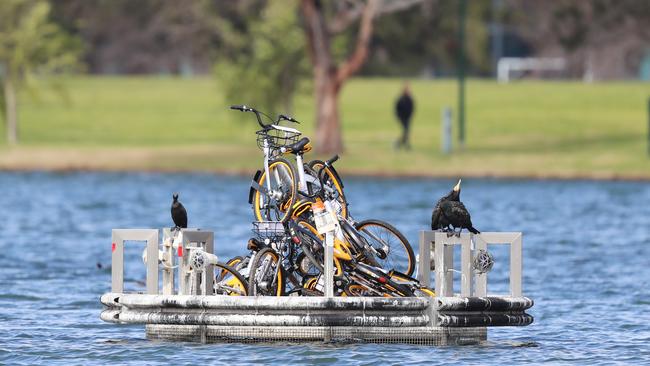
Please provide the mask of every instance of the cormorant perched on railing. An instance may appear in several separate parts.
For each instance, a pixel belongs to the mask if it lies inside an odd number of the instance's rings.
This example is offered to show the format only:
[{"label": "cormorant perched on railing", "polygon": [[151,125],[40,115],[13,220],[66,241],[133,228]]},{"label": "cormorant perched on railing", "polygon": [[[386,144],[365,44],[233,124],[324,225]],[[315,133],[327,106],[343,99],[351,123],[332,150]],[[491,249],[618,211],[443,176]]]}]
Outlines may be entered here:
[{"label": "cormorant perched on railing", "polygon": [[454,230],[459,229],[458,233],[455,233],[459,236],[463,228],[467,228],[471,233],[478,234],[481,232],[473,227],[470,214],[464,205],[460,200],[460,185],[461,181],[460,178],[458,182],[450,193],[440,199],[436,205],[432,213],[432,230],[442,229],[449,232],[449,226],[453,227]]},{"label": "cormorant perched on railing", "polygon": [[178,197],[179,197],[178,193],[173,193],[173,202],[171,208],[171,214],[173,221],[175,225],[175,229],[186,228],[188,223],[187,212],[183,205],[178,201]]},{"label": "cormorant perched on railing", "polygon": [[442,213],[441,206],[443,202],[448,201],[459,201],[460,189],[460,185],[461,181],[460,178],[458,182],[448,194],[439,199],[434,208],[432,212],[431,223],[431,230],[449,230],[450,223],[447,219]]},{"label": "cormorant perched on railing", "polygon": [[474,228],[471,219],[470,215],[468,211],[462,202],[458,201],[444,201],[441,206],[442,214],[448,221],[451,226],[455,229],[459,229],[456,235],[459,236],[463,228],[467,228],[471,233],[478,234],[481,232]]}]

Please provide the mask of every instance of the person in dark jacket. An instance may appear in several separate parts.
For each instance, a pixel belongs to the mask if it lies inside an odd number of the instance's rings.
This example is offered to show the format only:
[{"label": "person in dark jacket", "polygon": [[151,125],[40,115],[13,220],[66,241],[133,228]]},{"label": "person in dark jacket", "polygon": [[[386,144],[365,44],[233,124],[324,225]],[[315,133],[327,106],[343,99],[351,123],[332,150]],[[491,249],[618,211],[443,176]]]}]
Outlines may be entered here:
[{"label": "person in dark jacket", "polygon": [[403,91],[396,104],[396,114],[403,129],[401,138],[397,139],[395,146],[397,149],[402,148],[410,149],[409,134],[410,121],[414,110],[414,102],[411,96],[409,85],[405,83]]}]

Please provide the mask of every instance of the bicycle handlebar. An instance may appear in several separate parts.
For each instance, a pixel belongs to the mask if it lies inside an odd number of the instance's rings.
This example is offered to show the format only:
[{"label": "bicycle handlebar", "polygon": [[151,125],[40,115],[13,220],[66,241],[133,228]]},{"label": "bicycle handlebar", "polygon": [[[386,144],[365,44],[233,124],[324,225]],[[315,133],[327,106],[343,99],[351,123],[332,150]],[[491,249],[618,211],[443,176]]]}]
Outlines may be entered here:
[{"label": "bicycle handlebar", "polygon": [[330,159],[325,162],[325,165],[329,167],[330,166],[334,163],[339,159],[339,157],[337,154]]},{"label": "bicycle handlebar", "polygon": [[239,110],[243,112],[248,111],[248,107],[244,105],[232,105],[231,104],[230,109],[237,110]]},{"label": "bicycle handlebar", "polygon": [[[280,114],[275,122],[271,117],[266,114],[251,107],[244,105],[230,105],[230,109],[234,110],[238,110],[242,112],[251,112],[255,113],[258,123],[261,127],[265,129],[269,129],[271,125],[275,123],[279,123],[280,121],[284,120],[299,124],[300,122],[289,116]],[[261,115],[266,117],[272,122],[268,124],[262,123]]]},{"label": "bicycle handlebar", "polygon": [[278,122],[282,120],[284,120],[295,123],[300,124],[300,122],[296,120],[292,117],[284,115],[285,114],[280,114],[278,117]]},{"label": "bicycle handlebar", "polygon": [[252,112],[256,115],[257,121],[260,126],[265,129],[268,129],[269,127],[272,123],[268,124],[263,123],[260,115],[263,115],[272,120],[270,117],[263,113],[253,108],[249,107],[245,105],[231,105],[229,109],[238,110],[242,112]]}]

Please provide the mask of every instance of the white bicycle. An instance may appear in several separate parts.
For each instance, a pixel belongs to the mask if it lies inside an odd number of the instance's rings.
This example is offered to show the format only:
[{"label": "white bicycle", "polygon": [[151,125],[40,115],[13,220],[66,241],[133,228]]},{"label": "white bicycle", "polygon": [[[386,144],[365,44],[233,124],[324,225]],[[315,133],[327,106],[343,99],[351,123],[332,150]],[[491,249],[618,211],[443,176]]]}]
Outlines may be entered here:
[{"label": "white bicycle", "polygon": [[[244,105],[232,105],[231,109],[254,113],[258,123],[262,129],[256,132],[258,147],[262,149],[264,157],[263,162],[263,170],[258,170],[253,178],[249,195],[249,202],[253,207],[256,221],[274,221],[287,222],[293,215],[304,213],[310,206],[310,202],[304,198],[313,196],[314,192],[321,189],[321,184],[314,171],[323,162],[316,160],[304,165],[303,155],[313,149],[308,137],[301,137],[301,132],[297,129],[278,125],[282,121],[300,123],[293,118],[282,114],[274,120],[262,112]],[[338,175],[332,167],[328,167],[324,188],[332,195],[336,197],[343,215],[347,217],[347,207]],[[282,157],[284,155],[295,155],[295,164]],[[266,117],[270,122],[265,124],[262,120],[262,116]]]}]

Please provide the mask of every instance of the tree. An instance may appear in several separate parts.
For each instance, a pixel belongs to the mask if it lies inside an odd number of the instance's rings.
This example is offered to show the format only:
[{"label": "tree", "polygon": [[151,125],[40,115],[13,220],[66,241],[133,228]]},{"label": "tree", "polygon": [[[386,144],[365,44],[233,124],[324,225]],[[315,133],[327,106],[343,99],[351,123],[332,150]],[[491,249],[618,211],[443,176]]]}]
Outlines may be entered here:
[{"label": "tree", "polygon": [[[338,97],[344,83],[363,66],[368,54],[369,45],[373,31],[373,20],[382,15],[402,10],[421,3],[426,0],[345,0],[324,2],[320,0],[301,0],[301,8],[304,19],[304,29],[307,41],[307,48],[312,64],[316,105],[316,134],[317,148],[320,153],[329,154],[341,152],[343,147],[338,108]],[[333,38],[357,23],[359,22],[355,46],[350,54],[342,61],[336,60],[332,47]]]},{"label": "tree", "polygon": [[268,2],[261,11],[260,16],[250,20],[249,27],[240,31],[227,26],[221,21],[221,34],[227,44],[223,47],[231,54],[221,58],[215,67],[215,75],[224,87],[228,99],[236,103],[247,103],[268,111],[283,107],[282,113],[291,113],[293,96],[309,75],[309,67],[304,50],[305,42],[299,23],[299,14],[295,5],[295,0],[276,0]]},{"label": "tree", "polygon": [[50,8],[48,1],[38,0],[3,0],[0,4],[0,76],[3,85],[2,94],[8,144],[14,144],[18,143],[18,120],[17,95],[20,88],[29,84],[34,80],[35,76],[64,70],[77,65],[78,44],[59,27],[48,19]]},{"label": "tree", "polygon": [[211,24],[211,14],[206,0],[195,0],[171,1],[167,0],[52,0],[52,18],[65,29],[79,36],[85,44],[84,59],[90,73],[127,74],[175,74],[190,75],[196,73],[208,73],[212,65],[214,29]]},{"label": "tree", "polygon": [[540,56],[564,57],[567,61],[569,75],[577,77],[582,76],[585,80],[625,78],[635,76],[642,58],[650,41],[650,6],[647,1],[629,0],[595,0],[575,1],[565,0],[549,2],[526,0],[509,0],[507,4],[517,32],[533,45],[536,54]]}]

